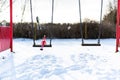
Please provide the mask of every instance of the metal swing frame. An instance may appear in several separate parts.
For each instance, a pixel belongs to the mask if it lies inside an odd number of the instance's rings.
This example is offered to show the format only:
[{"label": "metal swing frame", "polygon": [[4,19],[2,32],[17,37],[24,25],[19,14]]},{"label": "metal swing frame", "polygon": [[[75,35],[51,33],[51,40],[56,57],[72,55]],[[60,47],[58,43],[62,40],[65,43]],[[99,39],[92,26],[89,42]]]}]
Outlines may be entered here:
[{"label": "metal swing frame", "polygon": [[[32,28],[33,32],[32,31],[33,37],[33,47],[41,47],[43,45],[37,44],[36,44],[34,35],[35,35],[34,27],[33,18],[32,3],[32,0],[30,0],[30,5],[31,17]],[[50,40],[49,44],[44,45],[44,47],[52,47],[52,33],[50,31]],[[51,24],[53,24],[53,20],[54,8],[54,0],[52,0],[52,11],[51,20]]]},{"label": "metal swing frame", "polygon": [[101,32],[102,22],[102,14],[103,4],[103,0],[101,0],[101,4],[100,17],[100,23],[99,30],[98,39],[97,43],[85,43],[84,40],[83,36],[82,25],[81,12],[81,4],[80,0],[79,1],[79,12],[80,24],[80,30],[81,32],[82,44],[80,45],[85,46],[101,46],[100,41]]},{"label": "metal swing frame", "polygon": [[116,52],[120,51],[118,49],[120,46],[120,0],[116,0],[118,1],[117,6],[117,11],[116,22],[117,20],[116,25]]}]

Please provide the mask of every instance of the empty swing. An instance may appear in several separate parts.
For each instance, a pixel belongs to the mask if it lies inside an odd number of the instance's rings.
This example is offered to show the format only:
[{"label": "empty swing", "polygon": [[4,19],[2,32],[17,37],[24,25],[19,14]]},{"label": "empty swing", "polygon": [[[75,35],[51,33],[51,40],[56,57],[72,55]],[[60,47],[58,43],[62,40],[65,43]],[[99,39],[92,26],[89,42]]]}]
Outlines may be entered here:
[{"label": "empty swing", "polygon": [[[100,41],[101,32],[102,22],[102,14],[103,4],[103,0],[101,0],[101,4],[100,17],[100,21],[99,30],[98,34],[97,43],[85,43],[83,33],[83,29],[81,15],[81,4],[80,0],[79,1],[79,11],[80,25],[80,29],[81,33],[82,43],[81,45],[84,46],[101,46]],[[86,31],[85,34],[87,37],[87,33]],[[85,30],[87,31],[87,29]]]}]

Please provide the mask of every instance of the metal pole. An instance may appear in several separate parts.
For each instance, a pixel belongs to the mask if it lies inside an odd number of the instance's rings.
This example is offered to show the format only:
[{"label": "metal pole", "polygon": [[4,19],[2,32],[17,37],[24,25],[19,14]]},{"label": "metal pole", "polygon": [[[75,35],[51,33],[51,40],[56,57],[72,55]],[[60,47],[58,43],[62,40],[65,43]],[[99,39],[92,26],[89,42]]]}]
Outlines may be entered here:
[{"label": "metal pole", "polygon": [[[53,22],[54,10],[54,0],[52,0],[52,9],[51,22],[53,26]],[[50,37],[51,35],[50,40],[50,46],[52,42],[52,33],[50,31]]]},{"label": "metal pole", "polygon": [[79,13],[80,25],[81,36],[82,40],[82,44],[84,44],[83,36],[82,25],[81,12],[81,4],[80,0],[78,0],[79,4]]},{"label": "metal pole", "polygon": [[101,0],[101,4],[100,17],[100,24],[99,29],[98,40],[98,44],[100,44],[100,39],[102,26],[102,14],[103,4],[103,0]]},{"label": "metal pole", "polygon": [[30,0],[30,7],[31,17],[32,29],[33,41],[33,47],[35,45],[35,41],[34,36],[35,35],[34,30],[33,17],[32,4],[32,0]]},{"label": "metal pole", "polygon": [[12,0],[10,0],[10,51],[13,52],[13,14],[12,16],[13,9],[12,4]]},{"label": "metal pole", "polygon": [[51,19],[51,23],[53,23],[53,19],[54,11],[54,0],[52,0],[52,14]]},{"label": "metal pole", "polygon": [[116,23],[116,52],[120,51],[118,49],[120,42],[119,37],[120,39],[120,0],[118,0],[117,6],[117,10]]}]

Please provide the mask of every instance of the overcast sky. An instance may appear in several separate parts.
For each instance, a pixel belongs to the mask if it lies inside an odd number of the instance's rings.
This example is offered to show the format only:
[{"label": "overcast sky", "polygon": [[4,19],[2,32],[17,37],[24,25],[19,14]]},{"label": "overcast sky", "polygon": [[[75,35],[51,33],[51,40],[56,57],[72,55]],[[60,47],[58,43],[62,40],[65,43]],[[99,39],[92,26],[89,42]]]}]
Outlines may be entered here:
[{"label": "overcast sky", "polygon": [[[55,4],[54,2],[54,21],[52,22],[57,23],[75,23],[79,22],[79,9],[78,0],[54,0]],[[51,22],[51,12],[52,8],[51,10],[52,5],[51,7],[52,0],[32,0],[33,8],[33,18],[35,23],[36,21],[36,16],[38,16],[40,20],[41,23],[46,23]],[[92,19],[90,20],[95,20],[99,21],[100,14],[101,0],[81,0],[82,21],[84,21],[85,18]],[[14,22],[21,21],[22,18],[23,20],[24,21],[31,21],[29,0],[26,0],[26,6],[25,10],[24,15],[22,15],[25,2],[25,0],[16,0],[14,4],[13,5],[13,12],[14,18],[13,16],[14,21],[13,19]],[[108,7],[108,5],[110,0],[102,0],[104,1],[103,4],[103,15],[107,13]],[[111,0],[112,2],[114,1],[112,0]],[[1,15],[3,15],[2,13]]]}]

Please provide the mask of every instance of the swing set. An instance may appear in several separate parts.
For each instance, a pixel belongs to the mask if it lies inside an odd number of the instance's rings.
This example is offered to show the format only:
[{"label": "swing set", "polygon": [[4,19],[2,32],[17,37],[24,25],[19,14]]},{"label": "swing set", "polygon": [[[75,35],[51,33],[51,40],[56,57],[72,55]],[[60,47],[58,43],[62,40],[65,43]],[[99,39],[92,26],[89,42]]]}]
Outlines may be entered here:
[{"label": "swing set", "polygon": [[[100,15],[100,21],[99,26],[100,24],[98,34],[97,43],[91,43],[93,44],[87,43],[85,43],[83,33],[83,27],[81,23],[82,23],[81,14],[81,0],[78,0],[79,6],[79,13],[80,25],[80,29],[82,41],[82,46],[101,46],[100,41],[101,34],[102,20],[102,16],[103,4],[103,0],[101,0],[101,4]],[[118,2],[117,6],[118,6],[117,12],[117,16],[116,31],[116,52],[118,52],[118,48],[120,45],[120,0],[118,0]],[[53,16],[54,10],[54,0],[52,0],[52,9],[51,22],[53,25],[53,18],[54,14]],[[31,17],[32,27],[33,25],[33,20],[32,5],[32,1],[30,0],[30,7],[31,13]],[[50,39],[49,45],[45,45],[45,47],[52,47],[52,36]],[[33,47],[41,47],[41,45],[37,45],[35,42],[35,39],[33,39]],[[34,34],[35,36],[35,32],[33,32]]]},{"label": "swing set", "polygon": [[[80,0],[78,0],[79,4],[79,13],[80,23],[80,27],[81,29],[80,29],[82,41],[82,46],[100,46],[101,45],[100,42],[101,29],[102,23],[102,14],[103,4],[103,0],[101,0],[101,4],[100,17],[100,24],[99,28],[98,41],[97,43],[89,44],[84,42],[83,33],[82,28],[84,27],[81,25],[82,22],[81,17],[81,4]],[[34,37],[36,34],[35,30],[33,29],[34,30],[33,35],[34,33],[33,40],[33,47],[41,47],[41,45],[37,44],[36,45],[35,37]],[[52,0],[52,9],[51,22],[53,25],[53,18],[54,14],[53,16],[54,10],[54,0]],[[31,17],[32,27],[33,25],[33,17],[32,8],[32,4],[31,0],[30,0],[31,10]],[[45,45],[45,47],[52,47],[52,36],[50,39],[49,45]],[[39,21],[37,20],[38,25],[39,23]]]},{"label": "swing set", "polygon": [[[14,1],[10,0],[9,1],[9,8],[10,6],[9,10],[10,10],[9,14],[10,18],[10,26],[0,26],[0,52],[4,51],[5,50],[10,49],[11,52],[13,52],[13,41],[12,43],[13,35],[13,31],[12,33],[13,29],[13,26],[12,28],[13,23],[12,16],[13,18],[12,11],[12,2]],[[120,45],[120,0],[118,0],[117,9],[117,14],[116,19],[117,17],[116,28],[116,52],[120,51],[118,49]],[[100,46],[100,41],[101,27],[99,27],[99,28],[98,43],[96,44],[88,44],[84,43],[83,35],[82,30],[82,25],[80,24],[81,31],[82,41],[82,46]],[[31,17],[32,27],[33,25],[33,21],[32,6],[32,1],[30,0],[30,5],[31,13]],[[102,23],[102,14],[103,0],[101,0],[101,6],[100,21],[100,26]],[[52,10],[51,23],[53,23],[53,19],[54,5],[54,0],[52,0]],[[79,9],[80,23],[82,23],[81,16],[81,7],[80,0],[79,1]],[[33,38],[33,43],[35,44],[33,44],[35,47],[39,47],[41,45],[37,45],[36,46],[35,41]],[[50,48],[52,46],[51,41],[52,43],[52,37],[50,40]]]}]

